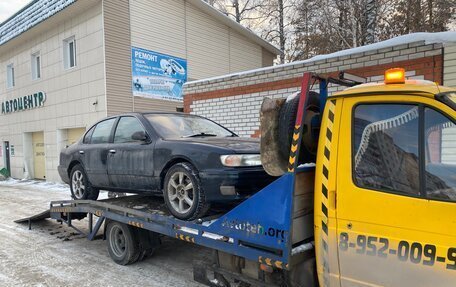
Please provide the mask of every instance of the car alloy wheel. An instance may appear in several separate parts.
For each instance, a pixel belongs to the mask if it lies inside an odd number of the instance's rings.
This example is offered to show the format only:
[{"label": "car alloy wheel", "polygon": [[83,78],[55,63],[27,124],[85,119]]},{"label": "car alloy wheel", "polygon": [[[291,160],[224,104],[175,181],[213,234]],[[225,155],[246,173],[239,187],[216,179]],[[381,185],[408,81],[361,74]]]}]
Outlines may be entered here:
[{"label": "car alloy wheel", "polygon": [[86,188],[84,182],[84,176],[81,171],[77,170],[73,173],[72,180],[72,187],[74,195],[76,198],[77,199],[83,199],[84,197],[84,193],[86,192]]},{"label": "car alloy wheel", "polygon": [[171,177],[168,183],[168,198],[171,205],[174,210],[181,214],[187,213],[194,205],[195,193],[193,185],[193,181],[183,172],[175,172]]}]

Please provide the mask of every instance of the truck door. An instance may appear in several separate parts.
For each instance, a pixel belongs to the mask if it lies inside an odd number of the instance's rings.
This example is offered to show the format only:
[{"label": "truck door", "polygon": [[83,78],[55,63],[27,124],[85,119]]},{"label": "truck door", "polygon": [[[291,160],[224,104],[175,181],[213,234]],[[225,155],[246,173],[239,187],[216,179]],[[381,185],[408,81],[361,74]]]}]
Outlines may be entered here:
[{"label": "truck door", "polygon": [[345,98],[340,131],[347,131],[346,136],[341,136],[338,156],[337,199],[337,231],[341,286],[414,286],[455,286],[456,276],[456,169],[455,110],[428,97],[402,95],[389,97],[387,103],[384,96],[353,97]]}]

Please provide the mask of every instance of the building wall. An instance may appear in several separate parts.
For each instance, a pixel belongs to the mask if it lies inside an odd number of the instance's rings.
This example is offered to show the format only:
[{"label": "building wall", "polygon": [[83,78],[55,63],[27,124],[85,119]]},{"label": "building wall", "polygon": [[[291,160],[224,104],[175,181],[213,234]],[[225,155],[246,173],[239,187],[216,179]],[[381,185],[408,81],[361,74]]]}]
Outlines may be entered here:
[{"label": "building wall", "polygon": [[456,44],[452,44],[454,45],[448,45],[444,47],[444,85],[449,86],[456,87]]},{"label": "building wall", "polygon": [[130,30],[130,25],[129,0],[103,0],[103,16],[105,50],[106,86],[106,95],[107,115],[113,115],[125,112],[130,112],[134,110],[131,80],[132,82],[131,61]]},{"label": "building wall", "polygon": [[[74,4],[45,22],[4,45],[0,46],[0,101],[22,97],[41,91],[47,94],[44,106],[29,110],[0,115],[0,141],[9,141],[14,147],[15,155],[11,157],[12,176],[18,178],[34,175],[30,169],[33,165],[29,150],[23,144],[32,132],[43,131],[44,136],[46,160],[45,164],[47,180],[60,181],[57,171],[59,148],[66,143],[64,138],[58,139],[59,130],[65,130],[71,128],[86,127],[98,119],[106,115],[104,80],[103,40],[102,25],[102,11],[100,2],[92,2],[86,1],[79,5]],[[68,70],[64,70],[63,59],[63,40],[74,35],[76,40],[77,66]],[[41,57],[41,78],[37,80],[32,80],[31,71],[31,54],[40,51]],[[12,62],[15,66],[15,87],[6,89],[6,66]]]},{"label": "building wall", "polygon": [[[252,69],[264,66],[262,47],[236,32],[213,17],[205,13],[185,0],[170,0],[166,1],[154,0],[130,0],[131,24],[131,42],[134,46],[187,59],[189,68],[189,80],[206,78],[230,73]],[[264,64],[272,65],[272,61]]]},{"label": "building wall", "polygon": [[167,1],[151,0],[103,0],[106,58],[107,115],[111,115],[131,111],[176,111],[176,108],[182,108],[182,102],[133,97],[131,90],[131,47],[136,47],[187,59],[189,80],[209,77],[261,67],[265,65],[272,65],[274,55],[228,27],[216,19],[184,0],[171,0]]},{"label": "building wall", "polygon": [[[318,61],[308,62],[300,62],[266,68],[240,74],[229,75],[215,79],[204,80],[188,83],[184,87],[184,111],[208,117],[231,129],[242,136],[259,136],[259,111],[262,100],[266,96],[274,98],[283,98],[300,89],[302,74],[307,71],[337,76],[338,72],[342,71],[366,77],[371,81],[383,81],[383,74],[386,69],[394,67],[405,67],[409,78],[425,79],[442,83],[443,79],[443,65],[442,44],[434,44],[426,45],[423,41],[412,43]],[[330,87],[330,92],[336,91],[337,87]]]}]

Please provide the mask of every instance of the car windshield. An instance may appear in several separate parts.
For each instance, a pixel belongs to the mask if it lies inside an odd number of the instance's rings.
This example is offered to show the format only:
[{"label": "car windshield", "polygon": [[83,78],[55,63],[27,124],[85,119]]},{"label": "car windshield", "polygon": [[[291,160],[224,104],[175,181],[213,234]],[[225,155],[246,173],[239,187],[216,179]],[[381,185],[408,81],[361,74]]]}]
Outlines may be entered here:
[{"label": "car windshield", "polygon": [[197,137],[225,137],[236,136],[236,135],[219,125],[207,119],[195,116],[172,114],[148,114],[146,117],[159,134],[164,138],[174,138]]}]

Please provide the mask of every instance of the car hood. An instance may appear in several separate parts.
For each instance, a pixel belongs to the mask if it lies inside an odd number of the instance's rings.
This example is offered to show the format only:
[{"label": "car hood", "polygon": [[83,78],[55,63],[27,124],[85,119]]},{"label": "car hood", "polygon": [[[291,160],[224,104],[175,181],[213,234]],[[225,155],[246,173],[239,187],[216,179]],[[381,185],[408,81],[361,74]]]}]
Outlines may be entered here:
[{"label": "car hood", "polygon": [[220,148],[224,148],[229,149],[236,153],[247,153],[260,154],[260,143],[259,139],[254,138],[232,137],[195,137],[193,138],[171,139],[174,141],[202,144],[220,147]]}]

